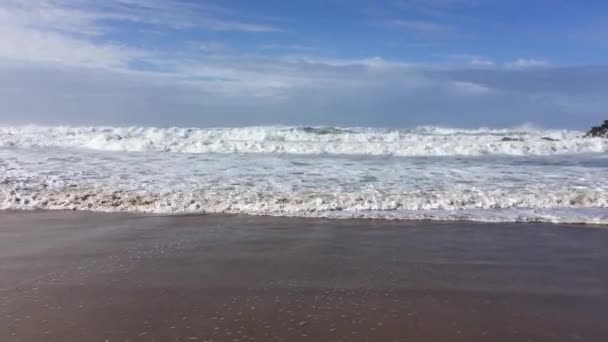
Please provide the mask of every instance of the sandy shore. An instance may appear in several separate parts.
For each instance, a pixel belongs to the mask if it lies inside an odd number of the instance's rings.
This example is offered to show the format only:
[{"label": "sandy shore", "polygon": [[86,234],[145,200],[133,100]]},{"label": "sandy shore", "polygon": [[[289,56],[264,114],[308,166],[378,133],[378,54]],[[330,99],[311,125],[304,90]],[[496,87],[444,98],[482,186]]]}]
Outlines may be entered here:
[{"label": "sandy shore", "polygon": [[133,215],[60,212],[8,213],[0,213],[0,341],[355,341],[608,341],[608,229],[534,224],[496,224],[318,220],[227,216],[155,217]]}]

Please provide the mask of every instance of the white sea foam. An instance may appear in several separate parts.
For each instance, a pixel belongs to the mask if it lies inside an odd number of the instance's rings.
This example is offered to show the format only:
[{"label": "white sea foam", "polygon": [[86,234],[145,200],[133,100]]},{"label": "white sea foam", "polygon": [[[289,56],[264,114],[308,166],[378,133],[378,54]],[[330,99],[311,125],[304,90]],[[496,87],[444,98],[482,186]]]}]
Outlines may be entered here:
[{"label": "white sea foam", "polygon": [[396,130],[371,128],[295,127],[260,127],[203,129],[193,128],[157,128],[135,127],[123,128],[101,127],[47,127],[29,126],[0,128],[0,147],[19,147],[23,148],[44,147],[79,148],[106,151],[152,151],[198,153],[262,153],[372,155],[411,156],[445,156],[516,155],[520,156],[589,153],[604,153],[608,151],[608,141],[604,139],[582,139],[583,132],[560,130],[540,130],[526,127],[506,130],[478,129],[472,130],[432,127]]},{"label": "white sea foam", "polygon": [[[0,129],[0,209],[47,209],[140,212],[163,214],[199,213],[234,213],[307,217],[416,219],[502,221],[533,221],[608,224],[608,161],[605,143],[598,139],[581,139],[580,133],[567,131],[511,130],[458,130],[429,127],[398,131],[372,129],[268,128],[249,128],[208,130],[121,128],[52,128],[29,127]],[[399,153],[378,147],[392,144],[401,148]],[[562,142],[564,149],[548,147]],[[500,141],[506,137],[525,141]],[[560,141],[542,140],[546,136]]]}]

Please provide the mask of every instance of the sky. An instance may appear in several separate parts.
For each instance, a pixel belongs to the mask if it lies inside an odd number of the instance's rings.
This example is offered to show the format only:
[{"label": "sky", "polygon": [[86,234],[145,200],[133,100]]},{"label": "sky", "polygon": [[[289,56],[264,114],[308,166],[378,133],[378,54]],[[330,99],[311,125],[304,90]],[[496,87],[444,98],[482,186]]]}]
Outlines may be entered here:
[{"label": "sky", "polygon": [[524,124],[582,129],[608,119],[608,2],[599,0],[310,0],[306,1],[254,0],[195,1],[189,0],[0,0],[0,125],[30,124],[179,126],[316,125],[402,127],[429,125],[464,127],[511,127]]}]

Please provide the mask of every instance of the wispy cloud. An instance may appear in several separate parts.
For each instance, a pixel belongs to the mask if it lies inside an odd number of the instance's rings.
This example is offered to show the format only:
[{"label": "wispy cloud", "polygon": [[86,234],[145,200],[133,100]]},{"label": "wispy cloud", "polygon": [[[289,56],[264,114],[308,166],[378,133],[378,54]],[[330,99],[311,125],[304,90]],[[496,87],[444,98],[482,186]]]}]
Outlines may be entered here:
[{"label": "wispy cloud", "polygon": [[395,20],[390,20],[385,23],[387,26],[404,30],[420,34],[442,34],[453,33],[453,27],[438,22],[427,20],[419,20],[397,19],[393,19]]},{"label": "wispy cloud", "polygon": [[447,57],[451,61],[455,61],[461,64],[469,65],[475,67],[484,67],[488,68],[497,66],[496,62],[484,56],[473,54],[462,53],[458,54],[452,54]]},{"label": "wispy cloud", "polygon": [[551,65],[548,61],[541,59],[532,59],[520,58],[512,62],[506,63],[506,66],[512,68],[520,69],[527,68],[532,68],[547,67]]},{"label": "wispy cloud", "polygon": [[477,35],[479,32],[470,32],[470,29],[462,23],[478,20],[470,17],[469,10],[491,0],[394,0],[390,2],[390,6],[379,14],[389,19],[384,21],[386,26],[423,36],[434,39],[443,38],[469,38]]},{"label": "wispy cloud", "polygon": [[161,0],[107,0],[103,2],[95,3],[85,0],[75,0],[90,11],[95,11],[100,14],[101,19],[119,21],[129,21],[179,29],[198,27],[219,31],[262,32],[273,32],[281,30],[274,26],[257,22],[242,18],[243,14],[237,13],[225,8],[212,5],[207,3],[178,0],[173,1]]},{"label": "wispy cloud", "polygon": [[127,68],[130,63],[139,60],[154,57],[152,52],[140,47],[128,46],[122,42],[117,42],[109,38],[110,34],[115,34],[121,30],[121,23],[135,23],[175,30],[197,28],[219,31],[233,31],[258,33],[278,31],[278,27],[242,20],[227,10],[202,4],[182,1],[150,0],[108,0],[101,2],[81,0],[41,0],[34,2],[11,0],[0,0],[0,60],[16,62],[34,62],[108,68]]},{"label": "wispy cloud", "polygon": [[[515,70],[503,65],[481,68],[464,64],[460,66],[439,66],[402,63],[378,58],[346,59],[310,57],[289,57],[217,55],[197,58],[184,57],[162,61],[163,72],[128,72],[75,67],[61,69],[45,66],[13,66],[0,64],[0,87],[3,91],[2,121],[24,122],[31,120],[48,123],[162,124],[183,125],[310,124],[371,125],[407,125],[437,122],[448,124],[515,124],[525,121],[541,121],[551,112],[553,122],[558,119],[571,124],[581,124],[576,115],[595,115],[594,120],[600,119],[596,109],[608,103],[601,95],[608,92],[608,70],[604,68],[527,68]],[[595,106],[578,106],[589,99],[594,100]],[[570,107],[562,106],[565,96],[569,99]]]},{"label": "wispy cloud", "polygon": [[212,19],[208,18],[208,19],[198,22],[204,27],[208,27],[214,30],[221,31],[237,31],[258,33],[269,32],[276,32],[280,30],[275,27],[267,25],[258,24],[241,22],[236,21],[224,20]]},{"label": "wispy cloud", "polygon": [[488,93],[493,90],[488,87],[481,84],[467,81],[450,81],[448,84],[453,87],[457,91],[466,95],[483,95]]},{"label": "wispy cloud", "polygon": [[483,2],[488,2],[488,0],[396,0],[394,3],[398,9],[409,11],[410,15],[412,13],[435,17],[443,17],[452,15],[452,10],[456,8],[464,8],[475,7],[479,5]]},{"label": "wispy cloud", "polygon": [[94,13],[74,8],[59,6],[50,2],[42,1],[35,6],[28,2],[17,2],[9,0],[3,0],[0,5],[0,59],[15,62],[36,62],[99,67],[122,67],[135,58],[142,57],[144,53],[135,48],[125,47],[115,43],[94,41],[91,36],[97,36],[102,34],[103,30],[98,24],[99,16]]},{"label": "wispy cloud", "polygon": [[[608,93],[608,69],[562,68],[553,69],[533,68],[514,70],[501,65],[490,68],[460,67],[441,67],[393,62],[378,58],[340,60],[336,59],[277,57],[216,56],[207,58],[176,60],[164,66],[167,72],[124,73],[95,69],[32,67],[0,67],[0,87],[3,91],[2,121],[10,120],[22,122],[31,120],[55,123],[158,124],[189,125],[303,124],[380,125],[407,125],[433,122],[482,125],[491,124],[516,124],[523,121],[541,121],[549,113],[555,115],[552,120],[580,124],[577,115],[595,115],[595,120],[599,119],[596,107],[608,104],[602,94]],[[578,106],[588,99],[594,100],[594,106]],[[570,99],[570,108],[563,107],[564,97]]]},{"label": "wispy cloud", "polygon": [[[357,49],[358,54],[344,54],[304,45],[317,39],[287,40],[287,34],[264,34],[281,31],[273,22],[198,1],[138,0],[40,0],[36,1],[0,0],[0,85],[1,119],[71,122],[93,117],[100,123],[124,122],[146,124],[164,123],[195,125],[287,123],[390,124],[410,125],[420,120],[437,120],[450,123],[469,116],[478,125],[502,118],[504,122],[530,121],[526,113],[552,114],[561,111],[565,120],[581,112],[595,114],[594,109],[607,106],[608,72],[605,68],[569,68],[552,65],[539,58],[522,58],[506,63],[496,56],[485,56],[483,52],[454,56],[448,51],[436,51],[443,62],[434,64],[410,63],[402,58],[393,60],[377,57],[383,52],[370,49]],[[375,30],[384,17],[384,25],[403,36],[444,37],[459,33],[458,23],[438,16],[419,16],[394,13],[375,20]],[[456,6],[473,6],[474,2],[462,0],[405,1],[408,5],[445,12]],[[232,43],[251,36],[283,38],[275,40],[254,40],[238,46]],[[157,49],[150,30],[163,34],[159,41],[168,45]],[[237,34],[239,38],[231,42],[220,38]],[[564,98],[570,99],[568,108],[563,106]],[[519,110],[520,115],[509,115]]]}]

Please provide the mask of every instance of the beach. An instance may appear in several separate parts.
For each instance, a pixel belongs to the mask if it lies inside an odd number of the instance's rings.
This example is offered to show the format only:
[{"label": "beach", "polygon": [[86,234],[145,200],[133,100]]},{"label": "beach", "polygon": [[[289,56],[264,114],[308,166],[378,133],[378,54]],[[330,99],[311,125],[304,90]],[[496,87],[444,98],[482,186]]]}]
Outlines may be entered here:
[{"label": "beach", "polygon": [[390,0],[386,1],[0,0],[0,289],[0,342],[564,342],[608,342],[608,74],[607,45],[608,1],[572,1]]},{"label": "beach", "polygon": [[166,216],[55,211],[0,212],[0,341],[390,341],[605,341],[608,335],[605,319],[608,314],[608,230],[601,226],[535,224],[366,220],[339,220],[262,217],[230,215]]}]

